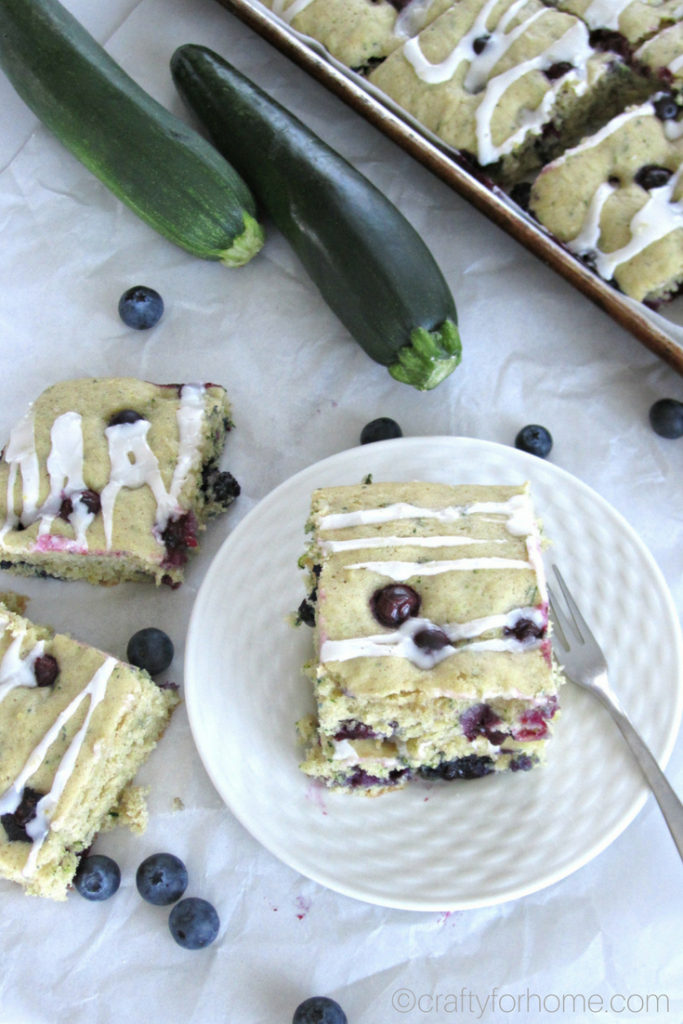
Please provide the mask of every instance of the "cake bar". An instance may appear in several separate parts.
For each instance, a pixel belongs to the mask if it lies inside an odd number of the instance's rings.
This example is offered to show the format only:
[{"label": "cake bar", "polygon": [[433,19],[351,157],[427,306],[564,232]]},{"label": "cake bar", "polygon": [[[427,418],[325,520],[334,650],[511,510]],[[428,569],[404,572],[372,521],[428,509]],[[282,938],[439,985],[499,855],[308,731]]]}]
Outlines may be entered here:
[{"label": "cake bar", "polygon": [[678,291],[683,281],[683,111],[671,93],[662,93],[612,119],[607,125],[542,169],[532,186],[528,208],[539,221],[606,280],[614,282],[629,297],[654,303],[667,299]]},{"label": "cake bar", "polygon": [[551,656],[541,544],[528,487],[381,482],[319,489],[313,494],[308,527],[313,536],[300,564],[309,571],[309,593],[299,616],[314,625],[315,658],[307,667],[313,682],[316,712],[298,725],[306,749],[302,770],[334,789],[374,794],[416,778],[470,779],[503,770],[524,771],[541,762],[558,706],[558,678]]},{"label": "cake bar", "polygon": [[125,580],[151,579],[175,586],[181,582],[189,550],[198,546],[198,533],[208,518],[230,506],[240,489],[231,474],[219,470],[218,463],[231,422],[225,389],[213,384],[155,384],[129,378],[65,380],[50,387],[33,403],[13,429],[0,459],[0,568],[26,575],[50,576],[109,584]]},{"label": "cake bar", "polygon": [[158,687],[145,672],[71,638],[35,624],[3,603],[0,608],[0,876],[21,884],[28,894],[63,900],[77,868],[80,855],[88,849],[97,833],[120,823],[141,830],[146,822],[146,809],[140,788],[131,783],[163,732],[179,699],[174,689]]},{"label": "cake bar", "polygon": [[268,7],[294,29],[322,43],[330,54],[349,67],[359,70],[366,70],[391,52],[450,6],[451,0],[362,0],[263,0]]}]

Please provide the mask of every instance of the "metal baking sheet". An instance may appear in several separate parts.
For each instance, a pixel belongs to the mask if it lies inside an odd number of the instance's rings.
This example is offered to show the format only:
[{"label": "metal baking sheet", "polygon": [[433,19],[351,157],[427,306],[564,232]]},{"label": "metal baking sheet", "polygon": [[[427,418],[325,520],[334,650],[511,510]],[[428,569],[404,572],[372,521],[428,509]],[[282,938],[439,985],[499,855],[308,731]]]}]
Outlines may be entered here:
[{"label": "metal baking sheet", "polygon": [[[256,0],[218,0],[219,3],[309,73],[451,187],[490,219],[573,285],[646,346],[683,375],[683,310],[680,325],[667,315],[657,313],[621,294],[591,271],[505,195],[502,190],[464,162],[461,157],[365,79],[336,60],[316,41],[297,32]],[[672,317],[679,311],[683,298],[671,305]]]}]

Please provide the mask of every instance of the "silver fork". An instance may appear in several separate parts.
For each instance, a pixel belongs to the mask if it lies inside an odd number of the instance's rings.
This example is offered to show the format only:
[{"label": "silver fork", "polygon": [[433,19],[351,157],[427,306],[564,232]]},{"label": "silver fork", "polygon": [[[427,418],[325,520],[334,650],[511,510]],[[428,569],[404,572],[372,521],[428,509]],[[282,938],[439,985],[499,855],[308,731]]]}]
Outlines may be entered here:
[{"label": "silver fork", "polygon": [[608,681],[608,666],[602,650],[587,624],[556,565],[552,565],[568,610],[568,615],[560,608],[551,588],[547,588],[554,628],[554,652],[570,680],[594,694],[609,711],[631,749],[657,801],[680,854],[683,859],[683,806],[649,749],[632,724]]}]

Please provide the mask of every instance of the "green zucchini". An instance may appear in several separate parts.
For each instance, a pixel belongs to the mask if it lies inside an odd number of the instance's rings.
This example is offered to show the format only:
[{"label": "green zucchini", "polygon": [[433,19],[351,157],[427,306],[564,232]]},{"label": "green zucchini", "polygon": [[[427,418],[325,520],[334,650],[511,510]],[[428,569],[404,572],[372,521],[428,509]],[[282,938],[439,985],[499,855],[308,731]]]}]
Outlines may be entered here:
[{"label": "green zucchini", "polygon": [[263,245],[263,231],[257,220],[253,195],[233,167],[197,132],[169,112],[138,86],[57,0],[0,0],[0,65],[21,98],[74,155],[140,217],[167,238],[197,256],[236,266],[246,263]]},{"label": "green zucchini", "polygon": [[204,125],[212,141],[248,182],[259,204],[290,243],[329,306],[364,350],[377,362],[388,367],[393,377],[422,391],[433,388],[452,372],[462,357],[455,304],[451,292],[428,247],[403,215],[373,184],[279,104],[211,50],[197,45],[184,45],[172,55],[171,70],[179,92]]}]

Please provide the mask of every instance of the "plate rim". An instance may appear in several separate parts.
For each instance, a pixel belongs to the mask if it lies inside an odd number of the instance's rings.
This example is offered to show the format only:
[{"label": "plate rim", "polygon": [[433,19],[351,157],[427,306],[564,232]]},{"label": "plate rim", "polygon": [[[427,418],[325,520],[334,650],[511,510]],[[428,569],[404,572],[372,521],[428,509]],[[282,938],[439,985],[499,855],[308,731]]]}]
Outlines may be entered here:
[{"label": "plate rim", "polygon": [[[193,741],[207,775],[225,807],[248,833],[273,856],[303,876],[340,894],[368,904],[419,912],[440,912],[475,909],[503,904],[545,889],[568,877],[602,853],[634,820],[651,794],[644,777],[630,805],[602,838],[588,847],[585,854],[530,881],[507,889],[498,895],[487,895],[454,901],[378,897],[347,884],[333,874],[307,864],[305,858],[273,846],[256,823],[245,815],[224,792],[212,764],[200,742],[194,689],[192,661],[200,627],[199,621],[215,575],[220,572],[221,561],[262,516],[290,490],[298,490],[303,483],[334,466],[339,461],[369,455],[367,446],[358,445],[327,456],[302,468],[276,485],[250,508],[223,541],[212,558],[194,600],[188,624],[184,658],[184,698]],[[683,716],[683,634],[674,601],[665,578],[653,555],[623,514],[591,487],[563,467],[495,441],[454,435],[426,435],[397,438],[373,443],[372,450],[418,449],[428,444],[462,449],[468,447],[483,449],[510,456],[531,469],[554,475],[583,491],[616,522],[648,565],[673,627],[672,637],[675,660],[679,667],[679,684],[676,690],[670,728],[657,761],[664,770],[673,752]]]}]

